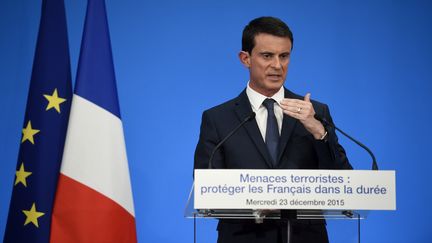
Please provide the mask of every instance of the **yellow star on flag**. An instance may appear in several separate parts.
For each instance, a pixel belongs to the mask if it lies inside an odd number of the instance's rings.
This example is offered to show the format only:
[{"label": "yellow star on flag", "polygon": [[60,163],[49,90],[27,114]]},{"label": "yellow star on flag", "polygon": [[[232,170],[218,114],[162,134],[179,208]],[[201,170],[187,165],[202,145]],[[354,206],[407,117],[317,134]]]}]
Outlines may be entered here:
[{"label": "yellow star on flag", "polygon": [[40,130],[34,129],[33,129],[31,125],[31,121],[30,120],[27,124],[26,129],[25,127],[22,131],[23,135],[22,139],[22,143],[28,140],[33,144],[34,144],[34,140],[33,136],[38,133],[40,132]]},{"label": "yellow star on flag", "polygon": [[54,89],[54,91],[52,95],[50,95],[44,94],[44,96],[48,101],[49,102],[46,108],[46,112],[47,111],[52,108],[56,108],[55,109],[59,114],[60,112],[60,104],[66,101],[66,99],[58,97],[58,94],[57,89]]},{"label": "yellow star on flag", "polygon": [[23,143],[27,140],[31,141],[29,142],[33,144],[34,144],[34,140],[33,137],[36,133],[40,132],[40,130],[34,129],[31,126],[31,122],[30,120],[27,124],[27,127],[23,129],[23,139],[22,137],[21,143]]},{"label": "yellow star on flag", "polygon": [[17,183],[22,183],[25,187],[27,186],[26,179],[26,178],[32,174],[32,172],[25,171],[24,164],[22,163],[19,170],[17,171],[16,172],[16,178],[14,186],[15,185],[19,184]]},{"label": "yellow star on flag", "polygon": [[35,203],[33,203],[31,209],[29,210],[22,210],[22,211],[26,216],[26,220],[24,224],[24,226],[30,223],[30,222],[34,224],[37,227],[39,227],[38,220],[38,218],[44,215],[46,213],[40,212],[39,213],[36,209]]}]

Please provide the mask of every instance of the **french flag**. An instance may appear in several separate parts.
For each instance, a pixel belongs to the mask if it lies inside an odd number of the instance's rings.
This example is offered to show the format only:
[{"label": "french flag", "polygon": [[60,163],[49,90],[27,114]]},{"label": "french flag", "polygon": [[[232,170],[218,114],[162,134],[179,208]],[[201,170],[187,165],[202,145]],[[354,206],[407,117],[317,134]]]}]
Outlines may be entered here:
[{"label": "french flag", "polygon": [[121,118],[120,113],[109,33],[104,0],[89,0],[87,10],[76,82],[62,162],[60,175],[53,210],[50,241],[66,243],[71,242],[137,242],[133,200]]}]

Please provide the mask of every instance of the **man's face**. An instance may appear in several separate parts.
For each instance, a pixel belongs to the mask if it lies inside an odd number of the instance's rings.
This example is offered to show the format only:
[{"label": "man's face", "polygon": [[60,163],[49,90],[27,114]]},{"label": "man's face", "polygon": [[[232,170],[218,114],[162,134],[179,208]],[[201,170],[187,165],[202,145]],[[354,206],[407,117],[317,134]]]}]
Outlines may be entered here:
[{"label": "man's face", "polygon": [[286,79],[292,44],[290,39],[286,37],[282,37],[274,36],[269,34],[261,33],[255,37],[255,46],[253,49],[251,54],[242,51],[239,55],[241,61],[245,66],[249,68],[250,74],[250,87],[256,91],[266,96],[270,97],[278,91],[283,85]]}]

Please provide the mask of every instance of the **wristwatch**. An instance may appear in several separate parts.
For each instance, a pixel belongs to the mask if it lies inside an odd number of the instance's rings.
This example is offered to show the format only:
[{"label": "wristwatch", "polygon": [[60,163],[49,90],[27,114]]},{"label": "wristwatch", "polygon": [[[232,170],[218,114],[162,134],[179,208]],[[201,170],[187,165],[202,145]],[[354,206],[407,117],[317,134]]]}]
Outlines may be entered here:
[{"label": "wristwatch", "polygon": [[328,133],[326,129],[325,132],[321,138],[318,140],[326,142],[327,141]]}]

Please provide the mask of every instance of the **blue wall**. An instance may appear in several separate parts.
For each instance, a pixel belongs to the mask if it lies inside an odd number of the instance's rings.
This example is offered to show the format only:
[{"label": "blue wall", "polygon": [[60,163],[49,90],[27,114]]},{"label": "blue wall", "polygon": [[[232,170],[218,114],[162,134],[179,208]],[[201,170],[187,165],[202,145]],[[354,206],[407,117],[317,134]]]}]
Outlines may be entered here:
[{"label": "blue wall", "polygon": [[[287,22],[294,32],[295,42],[286,86],[301,95],[311,91],[312,97],[330,105],[335,122],[375,150],[381,169],[397,170],[397,211],[372,213],[362,226],[364,242],[430,242],[430,203],[432,199],[429,180],[432,164],[428,154],[432,137],[430,103],[429,96],[432,92],[432,1],[277,1],[273,0],[263,1],[147,1],[129,0],[125,1],[107,1],[107,6],[115,65],[135,203],[139,242],[192,242],[192,221],[183,218],[183,211],[192,180],[193,155],[198,135],[202,111],[237,95],[245,86],[249,75],[237,59],[243,25],[253,18],[264,15],[278,16]],[[1,0],[0,7],[0,143],[0,238],[3,236],[13,181],[39,21],[41,1]],[[86,4],[85,0],[66,0],[66,5],[73,77],[75,77]],[[342,237],[355,233],[355,223],[332,222],[328,225],[333,242],[348,242]],[[369,168],[370,160],[366,154],[346,140],[341,139],[354,166],[359,169]],[[214,220],[200,220],[198,226],[199,240],[213,243],[216,236]],[[149,118],[155,114],[159,116],[157,120]]]}]

